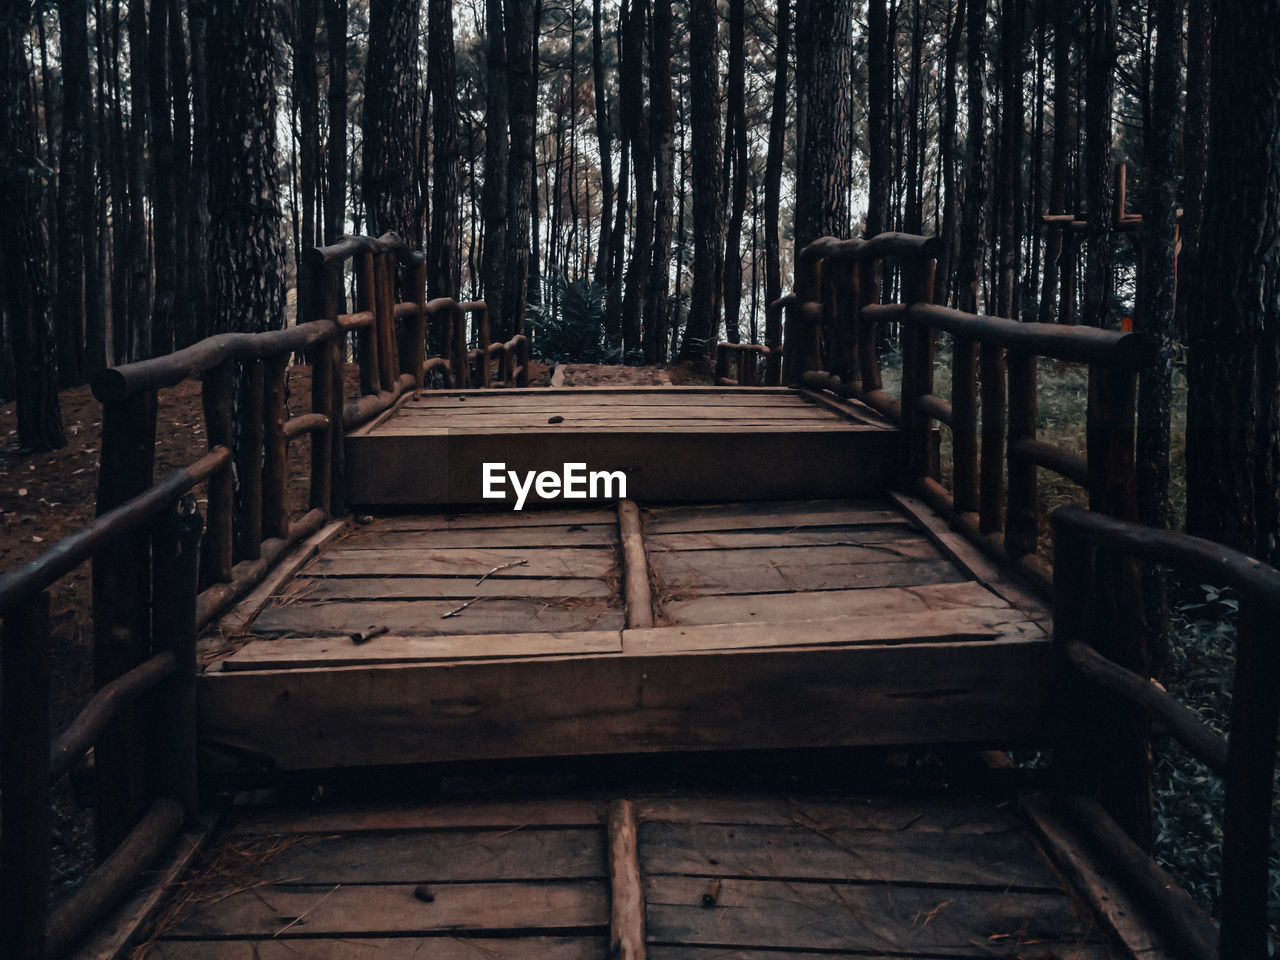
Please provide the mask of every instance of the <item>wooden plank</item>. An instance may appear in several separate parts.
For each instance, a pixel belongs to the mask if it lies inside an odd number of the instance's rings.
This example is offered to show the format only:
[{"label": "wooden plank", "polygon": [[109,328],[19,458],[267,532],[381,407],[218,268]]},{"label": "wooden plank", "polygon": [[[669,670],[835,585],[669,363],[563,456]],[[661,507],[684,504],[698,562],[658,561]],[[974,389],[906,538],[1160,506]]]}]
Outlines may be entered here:
[{"label": "wooden plank", "polygon": [[183,909],[163,933],[166,938],[192,937],[205,939],[252,937],[271,937],[281,940],[328,935],[369,936],[392,933],[428,935],[435,932],[592,928],[605,926],[608,914],[607,891],[604,881],[577,880],[556,882],[520,882],[477,884],[442,884],[430,888],[431,902],[418,898],[413,884],[394,884],[294,886],[257,886],[250,889],[221,892],[207,901],[195,901]]},{"label": "wooden plank", "polygon": [[712,906],[703,904],[710,887],[707,878],[651,877],[646,908],[651,942],[780,948],[879,951],[898,954],[941,954],[964,957],[1010,957],[1043,950],[1047,943],[1066,945],[1089,940],[1089,923],[1077,915],[1070,900],[1060,893],[988,892],[955,887],[944,888],[725,879],[720,881]]},{"label": "wooden plank", "polygon": [[[615,551],[589,547],[563,547],[495,549],[461,548],[440,549],[384,548],[351,549],[337,547],[318,557],[303,571],[308,577],[379,575],[385,577],[412,576],[451,576],[476,580],[488,574],[490,578],[528,578],[532,577],[589,578],[608,576],[618,565]],[[525,561],[517,566],[503,567],[515,561]]]},{"label": "wooden plank", "polygon": [[373,627],[386,627],[392,634],[425,637],[493,633],[561,632],[587,630],[617,630],[623,627],[624,615],[621,607],[611,607],[604,601],[567,600],[559,602],[548,598],[516,598],[496,597],[481,600],[450,619],[443,616],[458,606],[457,600],[320,602],[308,604],[296,603],[265,609],[253,623],[256,634],[291,634],[307,636],[347,635]]},{"label": "wooden plank", "polygon": [[443,530],[364,528],[343,540],[344,549],[391,548],[457,548],[480,547],[491,549],[519,547],[607,547],[618,542],[616,526],[572,524],[484,527],[482,533],[473,528]]},{"label": "wooden plank", "polygon": [[[518,474],[546,470],[549,464],[586,463],[589,470],[622,471],[627,478],[625,496],[638,501],[768,500],[879,495],[892,480],[896,434],[844,424],[804,432],[794,429],[746,428],[733,430],[689,428],[678,431],[627,429],[615,430],[441,431],[434,435],[364,435],[348,437],[348,495],[351,503],[409,505],[483,503],[483,463],[501,463]],[[754,455],[745,461],[740,453],[749,448]],[[613,490],[609,499],[617,499],[623,491]]]},{"label": "wooden plank", "polygon": [[1003,600],[973,581],[908,587],[891,587],[845,590],[698,597],[687,600],[669,600],[662,606],[665,619],[676,624],[706,624],[760,621],[792,621],[799,618],[819,619],[860,614],[873,616],[934,610],[999,607],[1008,606]]},{"label": "wooden plank", "polygon": [[740,529],[681,533],[652,534],[645,539],[651,550],[658,551],[703,550],[707,549],[782,548],[821,545],[855,545],[874,544],[912,538],[916,528],[905,522],[859,526],[855,525],[837,525],[817,527]]},{"label": "wooden plank", "polygon": [[499,634],[434,637],[383,635],[359,646],[343,636],[321,637],[292,637],[251,642],[219,662],[223,670],[280,669],[382,663],[401,663],[443,660],[465,660],[597,654],[622,651],[621,631],[554,633]]},{"label": "wooden plank", "polygon": [[662,821],[687,824],[745,825],[788,827],[801,826],[823,833],[831,831],[882,831],[979,834],[1006,833],[1018,827],[1018,821],[993,801],[946,795],[927,797],[895,795],[858,796],[840,800],[783,795],[679,796],[640,797],[636,799],[637,816],[643,821]]},{"label": "wooden plank", "polygon": [[218,621],[217,630],[225,636],[235,636],[244,632],[255,617],[272,597],[308,563],[325,546],[337,537],[346,526],[346,521],[335,521],[325,526],[293,548],[251,592]]},{"label": "wooden plank", "polygon": [[738,405],[713,407],[696,404],[673,404],[661,406],[649,404],[625,405],[588,405],[576,404],[550,405],[532,409],[454,407],[446,411],[424,410],[408,407],[400,410],[395,420],[402,422],[415,420],[432,421],[451,426],[456,423],[506,423],[512,425],[546,423],[549,416],[563,416],[566,423],[577,420],[624,421],[628,420],[717,421],[809,421],[842,422],[846,419],[836,413],[810,406],[766,406],[744,407]]},{"label": "wooden plank", "polygon": [[346,835],[297,835],[287,838],[248,838],[224,844],[218,854],[234,865],[235,887],[257,884],[325,886],[353,884],[492,882],[547,880],[606,879],[608,872],[601,830],[593,827],[573,829],[520,829],[403,831]]},{"label": "wooden plank", "polygon": [[619,527],[623,554],[624,586],[627,627],[650,627],[655,623],[649,571],[639,508],[632,500],[621,500],[618,505]]},{"label": "wooden plank", "polygon": [[267,759],[283,770],[471,759],[750,748],[779,749],[816,746],[1019,741],[1042,738],[1047,724],[1052,685],[1050,643],[1046,640],[998,640],[986,642],[931,643],[681,655],[613,656],[208,673],[201,677],[200,717],[203,740]]},{"label": "wooden plank", "polygon": [[558,504],[528,505],[523,511],[514,512],[509,504],[489,511],[469,510],[465,512],[424,512],[415,514],[378,517],[365,527],[356,526],[355,530],[385,531],[389,533],[420,531],[441,531],[478,529],[491,530],[518,529],[547,526],[606,526],[616,531],[616,510],[612,508],[566,508]]},{"label": "wooden plank", "polygon": [[309,939],[305,941],[305,955],[298,940],[278,939],[246,940],[158,941],[148,945],[140,960],[297,960],[304,955],[309,960],[350,960],[367,956],[383,960],[501,960],[599,960],[607,953],[606,937],[456,937],[443,935],[426,942],[418,938],[343,937],[332,939]]},{"label": "wooden plank", "polygon": [[[902,960],[902,955],[891,956],[883,953],[868,954],[864,952],[828,951],[817,953],[807,951],[758,949],[738,947],[687,945],[650,944],[648,948],[648,960]],[[1102,943],[1072,943],[1065,951],[1055,956],[1073,960],[1114,960],[1113,953]]]},{"label": "wooden plank", "polygon": [[751,530],[755,529],[798,530],[811,527],[844,526],[868,526],[899,523],[903,520],[901,513],[886,506],[883,501],[826,500],[772,502],[718,503],[671,507],[653,507],[646,510],[646,528],[652,534],[660,534],[720,530]]},{"label": "wooden plank", "polygon": [[309,602],[334,600],[447,599],[464,600],[477,597],[609,598],[615,595],[616,589],[603,579],[566,579],[492,576],[478,585],[474,579],[461,577],[369,577],[336,577],[304,578],[293,581],[277,600],[286,602],[305,601]]},{"label": "wooden plank", "polygon": [[[708,420],[704,418],[673,421],[635,421],[621,418],[613,421],[565,422],[513,426],[499,421],[491,424],[452,424],[444,418],[425,426],[394,419],[368,436],[382,441],[399,438],[439,439],[464,436],[474,443],[526,432],[535,433],[542,442],[570,441],[586,434],[601,442],[599,435],[626,434],[651,445],[680,436],[703,440],[714,435],[732,434],[738,445],[796,435],[813,443],[814,435],[828,434],[841,437],[850,442],[863,433],[878,433],[872,428],[840,421],[782,421]],[[544,459],[543,466],[560,463],[560,457]]]},{"label": "wooden plank", "polygon": [[273,836],[294,834],[475,828],[521,829],[531,827],[597,827],[601,819],[597,804],[588,801],[569,799],[546,800],[447,802],[422,804],[340,807],[318,811],[311,808],[301,811],[272,809],[247,813],[229,830],[231,836]]},{"label": "wooden plank", "polygon": [[609,857],[611,917],[610,926],[610,957],[619,960],[645,960],[645,899],[637,848],[637,824],[633,805],[627,799],[617,799],[610,805],[607,818]]},{"label": "wooden plank", "polygon": [[819,620],[796,620],[777,622],[722,623],[693,626],[675,626],[625,630],[622,635],[623,651],[628,654],[665,652],[763,649],[791,647],[838,646],[868,643],[895,643],[987,641],[997,638],[1043,638],[1047,635],[1020,610],[986,608],[971,610],[932,611],[883,615],[859,615]]},{"label": "wooden plank", "polygon": [[873,561],[849,563],[824,563],[817,557],[795,562],[789,556],[761,560],[750,556],[751,551],[707,551],[653,555],[652,562],[654,571],[667,593],[676,595],[757,593],[900,586],[910,586],[966,580],[965,575],[946,559],[890,561],[883,557]]},{"label": "wooden plank", "polygon": [[1061,882],[1027,837],[1017,829],[982,834],[888,830],[821,829],[807,826],[680,824],[660,821],[644,823],[640,831],[640,858],[646,875],[683,875],[728,878],[774,878],[974,886],[993,890],[1016,889],[1061,892]]}]

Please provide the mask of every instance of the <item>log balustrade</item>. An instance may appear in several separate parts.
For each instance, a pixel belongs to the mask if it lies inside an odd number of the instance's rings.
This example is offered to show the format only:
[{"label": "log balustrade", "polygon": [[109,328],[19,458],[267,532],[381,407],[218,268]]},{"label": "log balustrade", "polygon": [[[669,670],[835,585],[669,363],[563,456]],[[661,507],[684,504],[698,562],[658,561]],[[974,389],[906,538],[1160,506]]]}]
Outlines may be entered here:
[{"label": "log balustrade", "polygon": [[[196,640],[199,632],[261,581],[289,548],[344,512],[344,433],[384,412],[407,392],[429,386],[438,374],[444,386],[480,385],[528,385],[528,338],[490,345],[486,303],[425,299],[426,260],[393,233],[380,238],[352,237],[307,252],[311,288],[302,292],[299,323],[278,331],[216,335],[171,355],[103,370],[92,383],[103,410],[97,518],[34,560],[0,577],[3,683],[0,731],[0,955],[18,960],[63,956],[95,921],[128,891],[199,809],[196,749]],[[50,729],[51,646],[50,587],[85,562],[92,562],[94,693],[80,714],[58,735]],[[51,878],[51,783],[85,764],[92,750],[98,866],[51,914],[48,908]],[[159,392],[199,377],[208,453],[156,482],[154,468]],[[288,444],[303,435],[310,438],[309,492],[306,506],[290,504]],[[311,363],[311,411],[290,417],[287,382],[292,358],[305,352]],[[344,372],[348,335],[354,337],[360,393],[347,399]],[[343,273],[349,266],[355,281],[355,310],[341,312]],[[467,317],[476,328],[480,348],[467,350]],[[207,516],[202,517],[193,492],[203,485]],[[448,356],[428,356],[430,342],[443,345]]]}]

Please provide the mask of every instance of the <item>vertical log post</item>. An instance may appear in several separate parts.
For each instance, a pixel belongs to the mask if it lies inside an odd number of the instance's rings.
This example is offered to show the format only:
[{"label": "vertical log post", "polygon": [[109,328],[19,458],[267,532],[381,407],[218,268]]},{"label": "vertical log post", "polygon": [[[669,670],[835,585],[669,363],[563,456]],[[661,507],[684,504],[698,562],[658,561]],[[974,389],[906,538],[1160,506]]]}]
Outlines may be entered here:
[{"label": "vertical log post", "polygon": [[860,390],[862,386],[859,337],[860,295],[860,271],[856,264],[844,262],[831,265],[835,278],[833,284],[837,301],[836,323],[839,330],[843,368],[840,374],[854,390]]},{"label": "vertical log post", "polygon": [[360,369],[360,386],[362,395],[377,394],[380,390],[379,340],[374,253],[369,250],[363,250],[354,256],[353,263],[356,281],[356,312],[369,312],[373,317],[373,323],[359,330],[357,338],[358,361]]},{"label": "vertical log post", "polygon": [[[289,475],[287,441],[285,436],[286,394],[288,371],[288,355],[283,355],[265,360],[263,375],[263,407],[262,412],[263,436],[261,533],[264,538],[282,538],[287,536],[289,523],[288,486]],[[317,431],[311,434],[313,444],[328,431]]]},{"label": "vertical log post", "polygon": [[1016,352],[1008,354],[1008,482],[1006,524],[1004,544],[1010,560],[1035,552],[1038,536],[1038,518],[1035,464],[1015,452],[1018,442],[1025,440],[1034,440],[1036,435],[1036,355],[1029,353]]},{"label": "vertical log post", "polygon": [[[98,689],[144,661],[150,654],[151,555],[149,534],[143,529],[120,537],[111,551],[94,558],[92,568],[94,635],[94,684]],[[95,750],[98,793],[95,815],[95,845],[99,860],[109,854],[127,834],[144,811],[147,802],[141,714],[135,705],[125,708],[108,731],[99,739]],[[157,397],[153,391],[144,391],[104,404],[97,511],[99,516],[149,488],[153,481]]]},{"label": "vertical log post", "polygon": [[402,357],[402,364],[407,364],[408,372],[413,373],[416,389],[424,388],[424,368],[426,357],[426,329],[425,298],[427,269],[425,259],[419,256],[413,262],[413,268],[405,273],[407,289],[404,291],[405,299],[416,304],[417,308],[409,333],[410,349],[408,357]]},{"label": "vertical log post", "polygon": [[390,250],[383,250],[374,255],[375,285],[375,316],[378,335],[379,369],[380,390],[385,391],[395,390],[399,367],[394,306],[394,253]]},{"label": "vertical log post", "polygon": [[1247,960],[1265,960],[1269,957],[1267,905],[1277,727],[1280,722],[1280,654],[1274,642],[1274,619],[1248,601],[1241,606],[1237,624],[1235,676],[1227,764],[1224,779],[1226,799],[1221,881],[1220,957]]},{"label": "vertical log post", "polygon": [[479,345],[482,357],[481,366],[481,386],[488,389],[492,384],[492,376],[490,366],[489,348],[491,341],[488,305],[482,301],[478,311],[479,335]]},{"label": "vertical log post", "polygon": [[1061,274],[1059,323],[1071,325],[1075,324],[1075,309],[1077,290],[1079,235],[1069,224],[1064,226],[1061,259]]},{"label": "vertical log post", "polygon": [[725,350],[723,343],[717,343],[715,350],[714,373],[714,384],[719,386],[723,380],[728,379],[728,355],[729,351]]},{"label": "vertical log post", "polygon": [[952,364],[952,397],[953,474],[952,479],[954,509],[958,517],[970,516],[976,522],[979,503],[978,490],[978,385],[977,376],[978,348],[975,340],[957,337],[953,341]]},{"label": "vertical log post", "polygon": [[803,374],[809,370],[820,368],[820,363],[815,346],[819,332],[817,325],[811,322],[806,308],[819,300],[821,284],[821,273],[820,262],[814,258],[800,256],[795,267],[795,299],[786,308],[784,340],[786,347],[783,359],[783,385],[798,385],[802,380]]},{"label": "vertical log post", "polygon": [[981,407],[982,415],[979,504],[979,531],[983,534],[998,534],[1002,529],[1002,506],[1005,417],[1005,365],[1003,348],[983,342],[978,349],[981,381]]},{"label": "vertical log post", "polygon": [[[232,577],[233,556],[234,484],[231,468],[229,464],[212,475],[208,482],[208,534],[206,538],[205,561],[202,573],[202,586],[230,581]],[[235,373],[233,361],[225,361],[204,374],[202,385],[202,399],[209,447],[224,446],[232,449],[233,419],[232,401]]]},{"label": "vertical log post", "polygon": [[[313,345],[310,352],[311,376],[311,411],[331,416],[330,429],[311,433],[309,507],[332,512],[331,496],[333,476],[331,459],[335,432],[341,425],[332,423],[334,377],[334,364],[341,370],[338,354],[342,336],[337,330],[330,339]],[[317,312],[305,315],[304,320],[325,319],[335,323],[338,312],[338,293],[335,272],[324,261],[319,249],[312,247],[305,252],[309,265],[307,271],[313,290],[307,301],[309,308]]]},{"label": "vertical log post", "polygon": [[[934,334],[929,326],[910,320],[902,325],[902,344],[901,451],[900,469],[907,489],[912,489],[917,481],[932,473],[932,427],[930,418],[918,408],[920,398],[933,392]],[[903,263],[903,299],[908,304],[931,303],[934,272],[934,260],[914,258]]]},{"label": "vertical log post", "polygon": [[531,350],[528,336],[522,334],[516,345],[517,359],[519,366],[515,386],[521,388],[529,387]]},{"label": "vertical log post", "polygon": [[198,572],[202,519],[193,497],[186,496],[168,513],[160,518],[152,543],[155,559],[153,629],[155,652],[172,652],[177,666],[157,693],[152,719],[149,725],[151,754],[149,765],[154,794],[178,801],[190,821],[198,813],[196,685],[197,667],[196,663]]},{"label": "vertical log post", "polygon": [[233,561],[254,560],[259,557],[262,535],[263,439],[263,402],[264,370],[262,361],[252,361],[242,365],[240,372],[238,405],[235,411],[237,426],[234,448],[237,481],[235,518],[233,524],[234,538]]},{"label": "vertical log post", "polygon": [[3,675],[0,709],[0,914],[0,955],[18,960],[40,960],[43,955],[51,874],[50,728],[49,707],[51,672],[49,596],[44,591],[4,615],[0,653]]},{"label": "vertical log post", "polygon": [[1066,649],[1073,641],[1091,643],[1095,619],[1093,589],[1096,582],[1094,573],[1095,551],[1092,543],[1076,529],[1060,522],[1056,516],[1052,519],[1053,533],[1053,621],[1052,638],[1058,661],[1062,666],[1062,688],[1056,702],[1054,776],[1064,789],[1079,793],[1096,793],[1098,784],[1095,758],[1099,749],[1104,749],[1094,707],[1105,695],[1067,665]]},{"label": "vertical log post", "polygon": [[767,305],[765,319],[765,344],[769,351],[766,357],[765,382],[766,386],[777,386],[781,384],[782,372],[783,348],[782,312],[781,299]]},{"label": "vertical log post", "polygon": [[452,323],[452,359],[455,387],[459,389],[470,389],[470,367],[468,355],[466,315],[457,304],[452,304],[446,309]]},{"label": "vertical log post", "polygon": [[880,262],[876,260],[864,260],[859,265],[859,302],[857,348],[860,361],[862,389],[867,392],[883,389],[878,348],[878,322],[864,318],[862,307],[879,303],[880,289]]}]

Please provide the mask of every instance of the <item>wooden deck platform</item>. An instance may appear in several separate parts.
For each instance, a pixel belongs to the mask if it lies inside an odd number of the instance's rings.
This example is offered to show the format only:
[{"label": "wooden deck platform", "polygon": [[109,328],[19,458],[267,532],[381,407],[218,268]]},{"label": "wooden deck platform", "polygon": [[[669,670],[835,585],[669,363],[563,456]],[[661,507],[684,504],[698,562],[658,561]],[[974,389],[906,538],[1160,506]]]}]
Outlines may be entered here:
[{"label": "wooden deck platform", "polygon": [[[1107,926],[1078,899],[1013,806],[999,799],[948,795],[811,797],[774,793],[711,796],[672,792],[620,796],[598,793],[519,801],[446,801],[243,814],[202,857],[191,877],[175,886],[151,940],[133,956],[158,960],[245,960],[378,958],[604,960],[640,943],[649,960],[816,960],[820,957],[1005,958],[1097,960],[1128,955],[1107,946]],[[1162,956],[1148,940],[1128,943],[1144,957]]]},{"label": "wooden deck platform", "polygon": [[[640,510],[642,536],[628,541],[619,531],[619,509],[599,508],[399,515],[370,518],[324,548],[294,578],[231,616],[230,636],[200,680],[202,741],[271,768],[290,770],[480,759],[699,750],[968,742],[1006,743],[1032,739],[1044,730],[1052,680],[1046,610],[948,533],[920,504],[896,495],[894,499],[655,506]],[[645,571],[643,610],[624,582],[627,569]]]},{"label": "wooden deck platform", "polygon": [[487,391],[432,391],[410,396],[384,415],[347,437],[348,500],[357,505],[477,504],[483,502],[482,463],[501,462],[514,471],[545,470],[570,461],[627,473],[629,498],[646,502],[847,497],[874,495],[886,490],[895,472],[896,432],[886,420],[861,403],[788,388],[722,388],[698,387],[610,388],[543,389],[515,394]]}]

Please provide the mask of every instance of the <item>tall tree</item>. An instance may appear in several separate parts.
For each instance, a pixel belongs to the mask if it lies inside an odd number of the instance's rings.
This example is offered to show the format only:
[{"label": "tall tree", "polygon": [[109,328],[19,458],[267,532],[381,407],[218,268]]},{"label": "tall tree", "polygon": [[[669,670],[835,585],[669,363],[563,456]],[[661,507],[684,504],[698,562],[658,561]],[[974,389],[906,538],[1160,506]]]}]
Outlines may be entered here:
[{"label": "tall tree", "polygon": [[161,355],[173,351],[174,343],[178,270],[178,220],[172,122],[172,103],[168,57],[169,15],[177,13],[174,0],[151,0],[148,52],[148,73],[150,110],[148,115],[151,143],[155,277],[155,295],[152,316],[150,355]]},{"label": "tall tree", "polygon": [[989,194],[987,163],[987,139],[985,127],[985,62],[986,0],[968,0],[966,40],[968,142],[969,166],[958,255],[957,282],[957,307],[962,310],[975,313],[981,298],[984,260],[986,207]]},{"label": "tall tree", "polygon": [[770,304],[781,298],[781,271],[779,217],[781,179],[786,142],[788,77],[789,29],[788,0],[777,0],[776,40],[774,52],[775,68],[765,175],[765,254],[766,260],[765,283],[765,303]]},{"label": "tall tree", "polygon": [[947,27],[942,84],[943,106],[939,136],[939,146],[943,196],[940,229],[942,248],[936,271],[934,296],[935,302],[946,304],[951,296],[951,278],[957,232],[958,200],[958,179],[956,173],[956,127],[958,112],[958,94],[957,67],[966,0],[957,0],[948,5]]},{"label": "tall tree", "polygon": [[708,362],[718,326],[716,307],[716,263],[720,255],[722,208],[720,190],[720,121],[718,103],[719,86],[717,74],[718,52],[717,38],[718,20],[716,0],[690,0],[690,78],[694,253],[691,301],[680,353],[680,360],[702,363]]},{"label": "tall tree", "polygon": [[1085,167],[1088,226],[1086,250],[1085,301],[1084,308],[1085,322],[1094,326],[1107,327],[1110,313],[1113,279],[1112,182],[1112,105],[1116,56],[1116,0],[1095,0],[1090,14],[1086,71],[1086,96]]},{"label": "tall tree", "polygon": [[601,198],[601,214],[594,281],[602,286],[606,285],[612,273],[611,265],[614,186],[612,159],[612,147],[603,59],[603,45],[601,0],[593,0],[592,15],[592,68],[595,111],[595,124],[600,170]]},{"label": "tall tree", "polygon": [[1002,0],[1000,60],[1001,98],[1000,168],[996,180],[998,187],[998,269],[996,275],[997,315],[1016,319],[1018,303],[1016,287],[1020,273],[1019,260],[1021,233],[1023,142],[1025,112],[1023,95],[1025,4],[1020,0]]},{"label": "tall tree", "polygon": [[536,91],[534,65],[536,24],[536,0],[505,0],[509,106],[511,141],[508,170],[508,217],[506,267],[500,329],[507,334],[523,331],[530,275],[531,220],[534,195],[536,119],[534,111]]},{"label": "tall tree", "polygon": [[670,261],[673,227],[675,114],[672,81],[672,56],[674,21],[672,0],[654,0],[652,42],[650,65],[650,116],[649,127],[655,172],[653,264],[649,274],[645,312],[645,356],[647,364],[666,362],[669,315]]},{"label": "tall tree", "polygon": [[384,0],[371,4],[366,77],[364,89],[362,189],[367,232],[375,236],[393,230],[417,245],[423,237],[422,206],[414,186],[419,160],[417,154],[419,110],[417,59],[420,0]]},{"label": "tall tree", "polygon": [[25,42],[31,22],[33,4],[25,0],[0,6],[0,194],[6,198],[7,226],[0,234],[0,308],[7,319],[15,362],[15,383],[19,445],[25,449],[47,451],[61,448],[66,442],[61,419],[47,272],[47,244],[40,220],[40,199],[45,189],[44,176],[36,156],[36,141],[30,92],[30,71]]},{"label": "tall tree", "polygon": [[1208,168],[1210,102],[1210,78],[1212,59],[1213,10],[1216,0],[1189,0],[1187,11],[1186,49],[1187,55],[1184,140],[1183,145],[1184,163],[1184,211],[1181,230],[1182,249],[1179,257],[1176,330],[1186,331],[1188,327],[1186,314],[1190,284],[1199,268],[1197,261],[1203,222],[1203,198]]},{"label": "tall tree", "polygon": [[847,78],[851,75],[853,0],[832,0],[823,3],[807,2],[798,12],[796,28],[798,46],[796,55],[807,60],[806,88],[799,92],[807,104],[805,133],[801,163],[802,175],[797,185],[794,233],[797,251],[813,240],[828,234],[841,235],[848,231],[848,208],[851,174],[848,160],[852,121],[851,95]]},{"label": "tall tree", "polygon": [[348,9],[346,0],[324,0],[324,14],[328,51],[327,103],[328,109],[328,134],[326,154],[326,185],[324,241],[332,244],[343,231],[346,214],[347,160],[347,61],[346,57]]},{"label": "tall tree", "polygon": [[486,92],[484,177],[482,203],[484,223],[483,278],[483,295],[491,306],[491,319],[499,333],[506,333],[501,311],[507,250],[508,175],[508,107],[506,47],[502,0],[486,0]]},{"label": "tall tree", "polygon": [[723,272],[723,295],[726,336],[730,342],[740,342],[739,332],[742,285],[741,237],[744,223],[749,173],[745,103],[745,0],[729,0],[729,71],[727,85],[725,158],[726,170],[732,175],[725,178],[730,187],[730,213],[727,225]]},{"label": "tall tree", "polygon": [[88,304],[97,285],[93,173],[91,100],[87,24],[87,0],[60,0],[58,6],[62,40],[62,119],[58,205],[57,253],[60,294],[56,306],[56,327],[61,331],[59,364],[60,380],[65,386],[83,382],[85,362],[84,347],[86,324],[101,322],[102,318],[89,316]]},{"label": "tall tree", "polygon": [[268,0],[214,0],[209,4],[208,43],[209,87],[218,94],[209,99],[210,164],[210,253],[214,328],[219,332],[238,330],[258,331],[281,326],[284,318],[284,272],[276,130],[276,92],[273,43],[275,6]]},{"label": "tall tree", "polygon": [[892,169],[892,142],[890,128],[891,90],[890,53],[892,45],[886,0],[868,0],[868,37],[867,42],[868,100],[869,202],[865,231],[869,237],[890,229],[889,214]]},{"label": "tall tree", "polygon": [[300,247],[296,257],[300,315],[315,316],[314,308],[305,311],[301,297],[309,295],[312,284],[306,273],[308,260],[302,254],[303,250],[321,243],[317,205],[321,193],[320,180],[320,135],[318,70],[316,41],[321,0],[297,0],[293,66],[294,98],[298,108],[300,132],[299,163],[301,202]]},{"label": "tall tree", "polygon": [[[1280,60],[1273,55],[1280,46],[1280,4],[1220,3],[1216,7],[1210,108],[1208,169],[1214,172],[1205,185],[1202,231],[1188,307],[1187,527],[1189,531],[1246,551],[1272,564],[1280,562],[1280,282],[1280,209],[1274,199],[1280,195]],[[1223,943],[1224,956],[1246,954]]]},{"label": "tall tree", "polygon": [[150,356],[152,319],[151,288],[151,266],[149,252],[145,189],[148,178],[147,132],[149,111],[148,62],[146,10],[142,0],[130,0],[128,11],[130,113],[127,162],[129,203],[128,246],[125,255],[128,263],[130,355],[136,360]]},{"label": "tall tree", "polygon": [[[1072,104],[1072,57],[1071,52],[1073,0],[1054,0],[1054,48],[1053,111],[1054,125],[1050,180],[1049,211],[1055,214],[1067,213],[1070,152],[1076,137]],[[1039,311],[1040,323],[1054,320],[1060,261],[1066,247],[1062,230],[1050,230],[1047,236]]]},{"label": "tall tree", "polygon": [[628,267],[622,307],[623,344],[628,361],[640,358],[643,347],[642,310],[652,248],[653,216],[652,154],[649,135],[645,125],[644,96],[644,52],[648,14],[648,0],[632,0],[623,20],[624,53],[620,81],[620,116],[625,136],[630,140],[635,182],[635,220],[632,254]]},{"label": "tall tree", "polygon": [[458,297],[460,285],[460,164],[456,67],[453,34],[453,0],[428,0],[428,80],[432,104],[433,149],[432,154],[433,181],[432,186],[429,288],[433,296]]}]

